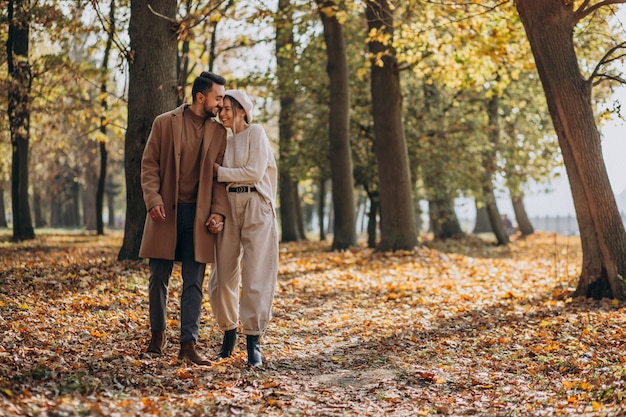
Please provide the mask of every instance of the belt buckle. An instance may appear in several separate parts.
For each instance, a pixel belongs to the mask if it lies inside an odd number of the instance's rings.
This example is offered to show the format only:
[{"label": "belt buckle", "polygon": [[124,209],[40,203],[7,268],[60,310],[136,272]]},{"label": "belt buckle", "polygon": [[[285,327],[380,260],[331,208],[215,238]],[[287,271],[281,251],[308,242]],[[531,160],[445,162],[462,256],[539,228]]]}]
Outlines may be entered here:
[{"label": "belt buckle", "polygon": [[239,187],[235,187],[235,192],[238,193],[246,192],[248,188],[249,187],[243,186],[237,186]]}]

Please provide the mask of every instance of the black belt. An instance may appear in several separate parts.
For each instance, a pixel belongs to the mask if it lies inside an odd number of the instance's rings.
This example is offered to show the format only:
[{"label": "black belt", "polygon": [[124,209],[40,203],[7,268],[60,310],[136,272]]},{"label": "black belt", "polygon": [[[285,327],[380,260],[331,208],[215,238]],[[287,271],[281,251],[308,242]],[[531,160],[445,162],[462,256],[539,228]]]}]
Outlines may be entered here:
[{"label": "black belt", "polygon": [[257,191],[256,187],[240,186],[236,187],[232,187],[228,188],[228,192],[242,193],[243,192],[255,192]]}]

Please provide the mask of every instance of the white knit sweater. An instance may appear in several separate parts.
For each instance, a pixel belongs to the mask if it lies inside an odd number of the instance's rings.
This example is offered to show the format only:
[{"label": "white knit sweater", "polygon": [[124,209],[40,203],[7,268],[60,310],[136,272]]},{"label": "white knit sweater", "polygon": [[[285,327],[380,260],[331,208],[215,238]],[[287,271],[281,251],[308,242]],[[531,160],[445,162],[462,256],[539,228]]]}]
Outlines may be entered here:
[{"label": "white knit sweater", "polygon": [[260,194],[276,208],[277,180],[277,167],[274,155],[268,138],[262,126],[258,124],[253,124],[244,130],[228,137],[226,149],[222,166],[218,169],[217,178],[219,182],[226,182],[228,187],[245,186],[254,186]]}]

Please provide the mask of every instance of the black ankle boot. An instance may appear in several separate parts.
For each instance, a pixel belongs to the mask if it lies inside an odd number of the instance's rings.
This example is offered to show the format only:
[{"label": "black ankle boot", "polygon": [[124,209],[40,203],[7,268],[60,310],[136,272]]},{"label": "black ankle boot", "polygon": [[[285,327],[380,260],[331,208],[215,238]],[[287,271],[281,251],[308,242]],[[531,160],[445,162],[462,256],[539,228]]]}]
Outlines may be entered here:
[{"label": "black ankle boot", "polygon": [[224,334],[222,346],[218,354],[218,359],[222,359],[230,357],[232,353],[237,340],[237,329],[232,329],[225,332]]},{"label": "black ankle boot", "polygon": [[247,344],[248,362],[248,366],[253,367],[258,367],[262,366],[262,360],[259,342],[259,335],[247,335]]}]

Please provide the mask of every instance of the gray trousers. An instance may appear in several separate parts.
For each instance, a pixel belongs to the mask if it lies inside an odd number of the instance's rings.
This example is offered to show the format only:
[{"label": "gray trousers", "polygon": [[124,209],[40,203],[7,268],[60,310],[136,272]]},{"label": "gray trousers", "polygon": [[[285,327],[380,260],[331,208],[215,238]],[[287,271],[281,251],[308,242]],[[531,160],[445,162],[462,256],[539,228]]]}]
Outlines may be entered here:
[{"label": "gray trousers", "polygon": [[[176,260],[182,263],[182,275],[183,283],[180,304],[180,342],[192,340],[197,343],[198,337],[202,299],[202,290],[206,266],[204,263],[199,263],[194,260],[193,235],[193,227],[195,215],[195,206],[189,205],[179,205],[177,212],[177,227]],[[174,261],[162,259],[149,259],[150,274],[149,281],[149,305],[150,325],[153,332],[166,330],[168,289],[169,279],[172,272]]]}]

